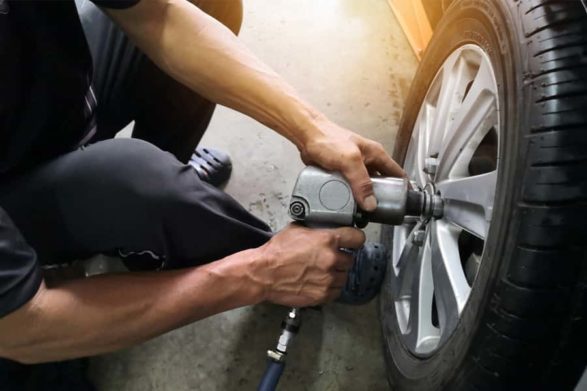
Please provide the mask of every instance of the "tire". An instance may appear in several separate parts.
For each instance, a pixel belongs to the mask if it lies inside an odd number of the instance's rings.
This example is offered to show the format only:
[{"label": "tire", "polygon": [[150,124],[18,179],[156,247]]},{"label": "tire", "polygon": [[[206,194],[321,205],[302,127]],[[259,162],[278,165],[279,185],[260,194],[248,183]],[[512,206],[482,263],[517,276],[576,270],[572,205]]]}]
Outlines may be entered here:
[{"label": "tire", "polygon": [[[487,54],[495,73],[500,111],[499,164],[493,213],[480,264],[467,301],[454,332],[429,355],[417,355],[408,348],[402,335],[392,283],[393,267],[390,262],[380,297],[380,315],[388,377],[392,390],[420,390],[573,389],[585,368],[587,340],[586,314],[587,250],[587,13],[580,1],[528,0],[458,0],[452,4],[440,22],[419,67],[406,103],[393,155],[398,162],[404,162],[423,101],[438,70],[450,54],[467,44],[477,45]],[[392,247],[395,228],[387,226],[382,228],[382,242]]]}]

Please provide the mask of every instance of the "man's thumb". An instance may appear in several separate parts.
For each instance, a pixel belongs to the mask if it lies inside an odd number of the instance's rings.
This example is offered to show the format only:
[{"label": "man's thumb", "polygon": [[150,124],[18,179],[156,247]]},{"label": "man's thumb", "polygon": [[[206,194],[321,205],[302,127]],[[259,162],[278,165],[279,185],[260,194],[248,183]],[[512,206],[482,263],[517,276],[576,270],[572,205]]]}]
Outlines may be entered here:
[{"label": "man's thumb", "polygon": [[364,198],[363,202],[363,206],[362,204],[364,210],[369,212],[375,210],[377,206],[377,201],[374,195],[372,194]]},{"label": "man's thumb", "polygon": [[375,195],[374,197],[373,185],[371,180],[365,171],[365,175],[359,180],[355,182],[355,187],[352,182],[351,185],[353,188],[354,196],[361,208],[365,211],[370,212],[375,210],[377,206],[377,201]]},{"label": "man's thumb", "polygon": [[350,171],[344,173],[352,189],[354,197],[357,202],[362,209],[368,212],[375,210],[377,206],[377,201],[374,195],[372,182],[365,165],[354,165]]}]

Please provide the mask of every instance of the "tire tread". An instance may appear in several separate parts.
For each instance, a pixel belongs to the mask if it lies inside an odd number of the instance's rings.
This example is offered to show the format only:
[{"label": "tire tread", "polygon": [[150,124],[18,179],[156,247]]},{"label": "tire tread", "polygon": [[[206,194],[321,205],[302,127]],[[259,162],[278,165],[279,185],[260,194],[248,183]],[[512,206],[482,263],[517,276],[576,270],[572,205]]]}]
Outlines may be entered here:
[{"label": "tire tread", "polygon": [[521,1],[520,17],[526,40],[528,68],[526,95],[531,103],[529,109],[530,127],[526,136],[528,146],[522,186],[521,201],[517,204],[519,223],[516,235],[516,245],[505,275],[497,284],[492,301],[487,326],[490,331],[477,358],[476,366],[486,368],[484,379],[495,369],[498,387],[510,387],[518,382],[541,389],[556,385],[569,385],[579,377],[585,360],[577,342],[584,341],[585,309],[585,275],[587,252],[584,222],[587,216],[587,98],[587,15],[579,2],[537,0]]}]

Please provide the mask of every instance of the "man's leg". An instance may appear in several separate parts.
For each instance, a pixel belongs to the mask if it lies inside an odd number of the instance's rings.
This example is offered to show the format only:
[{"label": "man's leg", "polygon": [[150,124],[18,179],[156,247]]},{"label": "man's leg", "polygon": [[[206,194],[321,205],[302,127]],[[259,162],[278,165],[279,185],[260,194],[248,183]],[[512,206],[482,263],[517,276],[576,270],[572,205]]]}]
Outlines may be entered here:
[{"label": "man's leg", "polygon": [[102,253],[127,255],[140,253],[147,254],[160,261],[160,267],[179,268],[208,262],[245,249],[260,246],[271,237],[269,227],[245,210],[232,198],[216,188],[201,181],[193,169],[181,163],[173,156],[144,141],[129,139],[115,139],[100,142],[62,156],[17,179],[0,185],[0,204],[6,210],[31,246],[37,251],[41,262],[62,262]]},{"label": "man's leg", "polygon": [[[156,66],[129,41],[124,33],[106,16],[88,1],[77,0],[80,16],[94,61],[94,86],[98,101],[97,117],[98,131],[94,141],[108,139],[131,121],[135,120],[133,137],[148,141],[164,150],[172,153],[182,162],[187,162],[204,133],[214,111],[215,105],[168,76]],[[191,0],[195,5],[230,28],[235,34],[239,32],[242,20],[242,0]]]},{"label": "man's leg", "polygon": [[[61,263],[101,253],[131,257],[135,266],[137,260],[152,268],[180,268],[218,259],[235,252],[263,244],[272,236],[268,227],[246,211],[228,195],[201,181],[192,167],[181,164],[174,156],[140,140],[116,139],[100,142],[62,156],[34,170],[8,182],[0,183],[0,204],[9,214],[29,244],[35,248],[42,263]],[[0,358],[0,390],[41,389],[34,385],[49,384],[56,390],[94,390],[85,377],[85,362],[78,360],[52,364],[24,365]]]}]

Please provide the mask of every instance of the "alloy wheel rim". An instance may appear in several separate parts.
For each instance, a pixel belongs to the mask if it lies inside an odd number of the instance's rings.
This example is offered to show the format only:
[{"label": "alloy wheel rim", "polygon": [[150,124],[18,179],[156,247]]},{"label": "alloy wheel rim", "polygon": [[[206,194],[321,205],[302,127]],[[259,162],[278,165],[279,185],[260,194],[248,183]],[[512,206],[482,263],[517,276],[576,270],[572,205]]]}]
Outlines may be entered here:
[{"label": "alloy wheel rim", "polygon": [[491,222],[499,162],[499,147],[500,127],[498,89],[494,70],[487,54],[477,45],[469,44],[459,48],[448,56],[431,83],[416,120],[409,144],[404,167],[414,186],[432,188],[441,195],[444,202],[443,218],[426,220],[406,219],[403,225],[394,228],[393,239],[391,279],[394,308],[403,343],[415,356],[427,356],[436,352],[454,332],[466,306],[479,268]]}]

